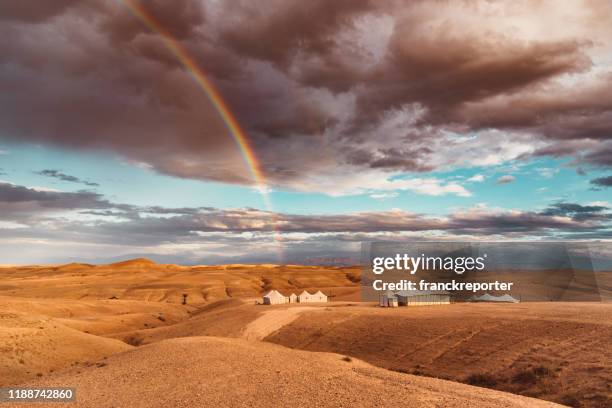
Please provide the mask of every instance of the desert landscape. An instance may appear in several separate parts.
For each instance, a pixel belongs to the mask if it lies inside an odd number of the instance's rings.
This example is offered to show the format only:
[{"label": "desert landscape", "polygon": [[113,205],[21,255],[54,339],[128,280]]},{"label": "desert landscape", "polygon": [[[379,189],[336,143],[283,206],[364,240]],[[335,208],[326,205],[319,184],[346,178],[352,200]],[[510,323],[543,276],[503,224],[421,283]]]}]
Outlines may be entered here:
[{"label": "desert landscape", "polygon": [[[261,265],[192,266],[162,265],[142,258],[108,265],[73,264],[54,266],[1,267],[0,272],[0,385],[70,386],[77,388],[77,403],[66,406],[210,406],[215,405],[380,406],[401,401],[409,406],[551,406],[555,403],[578,407],[603,407],[612,404],[611,303],[582,303],[458,304],[390,309],[359,301],[359,268]],[[321,289],[332,298],[325,304],[255,305],[262,293],[271,288],[286,292]]]}]

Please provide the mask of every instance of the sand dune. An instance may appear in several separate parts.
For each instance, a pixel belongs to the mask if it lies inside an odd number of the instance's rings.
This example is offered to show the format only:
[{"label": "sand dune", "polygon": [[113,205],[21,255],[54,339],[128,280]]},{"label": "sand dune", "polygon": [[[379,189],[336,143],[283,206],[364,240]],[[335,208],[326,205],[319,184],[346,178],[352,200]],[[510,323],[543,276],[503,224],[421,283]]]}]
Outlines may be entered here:
[{"label": "sand dune", "polygon": [[184,306],[146,302],[128,301],[76,301],[72,300],[12,298],[0,296],[0,385],[16,384],[31,378],[42,375],[76,364],[86,364],[131,348],[126,342],[99,336],[134,328],[148,326],[153,327],[173,323],[186,318],[190,315]]},{"label": "sand dune", "polygon": [[357,299],[359,295],[358,280],[360,268],[302,266],[254,265],[188,266],[168,264],[157,264],[147,259],[141,258],[107,265],[72,264],[52,266],[29,266],[0,268],[0,295],[41,298],[86,299],[102,299],[117,298],[123,300],[138,300],[177,303],[181,303],[185,293],[189,304],[201,304],[231,298],[243,298],[256,297],[268,289],[273,288],[289,293],[304,290],[322,290],[338,299]]},{"label": "sand dune", "polygon": [[19,383],[36,376],[45,376],[54,371],[78,363],[86,363],[95,361],[111,355],[132,348],[124,342],[88,334],[62,325],[51,319],[33,317],[29,314],[0,311],[0,386]]},{"label": "sand dune", "polygon": [[110,357],[101,364],[85,368],[75,368],[49,379],[32,383],[57,386],[69,384],[77,389],[78,404],[59,404],[53,406],[80,407],[134,407],[254,406],[267,407],[290,406],[298,407],[329,406],[369,407],[400,404],[410,407],[552,407],[551,403],[445,381],[396,373],[374,367],[357,360],[345,361],[341,355],[298,351],[271,344],[237,339],[202,337],[192,337],[159,342]]},{"label": "sand dune", "polygon": [[210,303],[200,308],[187,319],[172,325],[149,328],[141,328],[113,334],[111,337],[130,342],[136,341],[140,344],[147,344],[167,339],[194,336],[208,336],[241,337],[248,324],[258,318],[266,310],[263,306],[255,307],[254,302],[237,299],[228,299]]}]

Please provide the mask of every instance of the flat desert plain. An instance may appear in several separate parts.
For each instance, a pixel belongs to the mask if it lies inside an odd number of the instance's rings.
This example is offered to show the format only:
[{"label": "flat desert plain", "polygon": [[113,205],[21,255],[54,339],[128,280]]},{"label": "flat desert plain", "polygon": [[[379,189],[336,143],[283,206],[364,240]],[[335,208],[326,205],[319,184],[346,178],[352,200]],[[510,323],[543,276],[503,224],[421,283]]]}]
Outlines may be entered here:
[{"label": "flat desert plain", "polygon": [[[76,387],[77,402],[65,406],[91,407],[212,406],[381,406],[399,403],[411,407],[530,407],[562,405],[593,407],[612,406],[612,318],[612,303],[459,304],[386,309],[359,302],[359,268],[258,265],[196,266],[160,265],[143,258],[109,265],[78,264],[0,268],[0,385],[65,386]],[[254,304],[267,289],[277,289],[284,293],[321,290],[332,296],[330,303],[266,306]]]}]

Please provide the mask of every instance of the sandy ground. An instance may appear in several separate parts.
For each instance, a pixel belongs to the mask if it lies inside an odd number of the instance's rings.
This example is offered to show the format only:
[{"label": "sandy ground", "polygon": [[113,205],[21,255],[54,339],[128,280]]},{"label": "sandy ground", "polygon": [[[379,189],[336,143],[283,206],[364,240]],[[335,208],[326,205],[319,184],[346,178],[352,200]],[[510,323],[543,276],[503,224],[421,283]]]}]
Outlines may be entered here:
[{"label": "sandy ground", "polygon": [[83,301],[48,299],[12,298],[0,296],[0,386],[19,383],[30,378],[49,375],[55,371],[74,365],[85,365],[116,353],[131,349],[132,346],[122,341],[101,336],[129,328],[170,324],[189,317],[188,309],[182,306],[147,302],[123,301]]},{"label": "sandy ground", "polygon": [[[103,365],[74,369],[45,381],[35,382],[29,385],[70,385],[76,388],[79,407],[171,407],[249,406],[272,407],[285,406],[306,407],[321,406],[370,407],[394,405],[399,401],[405,407],[551,407],[551,403],[441,380],[396,373],[369,365],[357,360],[345,361],[341,355],[298,351],[267,343],[225,338],[201,337],[190,337],[159,342],[108,358]],[[54,404],[53,406],[72,407],[76,404]],[[23,407],[18,404],[5,406]]]},{"label": "sandy ground", "polygon": [[324,351],[340,353],[359,358],[378,366],[401,372],[448,379],[540,398],[574,406],[595,407],[612,407],[612,304],[592,303],[525,303],[521,304],[458,304],[441,306],[389,309],[362,306],[350,307],[327,307],[324,313],[303,313],[294,321],[265,339],[289,347],[312,351]]},{"label": "sandy ground", "polygon": [[[229,406],[308,406],[379,406],[398,403],[410,406],[539,406],[537,401],[514,395],[521,394],[575,406],[595,407],[612,406],[611,304],[587,303],[458,304],[435,307],[384,309],[353,301],[357,294],[358,271],[350,268],[285,267],[232,265],[211,267],[185,267],[174,265],[157,265],[145,260],[135,260],[112,265],[95,266],[82,264],[0,268],[0,386],[34,382],[41,385],[75,385],[78,389],[80,406],[210,406],[222,403]],[[335,296],[329,304],[262,306],[254,302],[270,286],[288,293],[320,289]],[[188,294],[186,305],[181,304],[184,294]]]}]

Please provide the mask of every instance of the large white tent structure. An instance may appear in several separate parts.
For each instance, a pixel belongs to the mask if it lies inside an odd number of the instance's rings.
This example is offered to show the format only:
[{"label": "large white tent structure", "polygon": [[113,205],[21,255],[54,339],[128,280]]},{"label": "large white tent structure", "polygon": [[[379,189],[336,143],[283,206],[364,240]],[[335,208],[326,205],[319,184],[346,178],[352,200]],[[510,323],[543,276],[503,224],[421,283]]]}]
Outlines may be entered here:
[{"label": "large white tent structure", "polygon": [[286,297],[276,290],[270,290],[270,291],[263,295],[263,304],[271,305],[274,304],[281,304],[288,303],[288,298]]},{"label": "large white tent structure", "polygon": [[381,294],[379,298],[379,306],[384,307],[409,306],[439,305],[451,303],[450,295],[446,292],[416,291],[388,291]]}]

